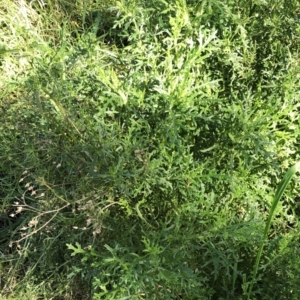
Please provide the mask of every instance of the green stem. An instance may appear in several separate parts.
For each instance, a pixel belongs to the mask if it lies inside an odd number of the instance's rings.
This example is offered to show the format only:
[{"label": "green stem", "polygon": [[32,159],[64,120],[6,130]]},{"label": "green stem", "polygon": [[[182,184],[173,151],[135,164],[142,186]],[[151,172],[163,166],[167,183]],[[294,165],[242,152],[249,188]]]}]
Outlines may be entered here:
[{"label": "green stem", "polygon": [[264,246],[267,240],[268,233],[273,219],[274,213],[279,202],[287,186],[291,179],[298,170],[300,170],[300,162],[298,162],[298,163],[291,167],[286,173],[282,180],[278,186],[273,201],[269,214],[265,227],[262,241],[261,241],[259,249],[256,258],[255,266],[254,267],[252,279],[250,283],[248,293],[247,291],[248,296],[247,299],[250,300],[251,293],[255,282],[256,281],[256,277],[258,270],[259,264],[262,254]]}]

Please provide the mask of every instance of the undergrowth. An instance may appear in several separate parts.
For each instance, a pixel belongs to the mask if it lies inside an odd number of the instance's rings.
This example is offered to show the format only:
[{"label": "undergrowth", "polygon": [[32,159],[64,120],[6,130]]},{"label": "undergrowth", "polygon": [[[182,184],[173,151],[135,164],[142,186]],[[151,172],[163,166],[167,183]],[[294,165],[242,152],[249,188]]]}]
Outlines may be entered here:
[{"label": "undergrowth", "polygon": [[1,207],[0,222],[0,294],[3,299],[266,299],[300,299],[299,231],[299,182],[290,178],[297,172],[299,157],[299,27],[300,6],[297,0],[257,1],[166,1],[162,0],[140,1],[17,1],[5,0],[0,3],[0,93],[1,97],[0,152]]}]

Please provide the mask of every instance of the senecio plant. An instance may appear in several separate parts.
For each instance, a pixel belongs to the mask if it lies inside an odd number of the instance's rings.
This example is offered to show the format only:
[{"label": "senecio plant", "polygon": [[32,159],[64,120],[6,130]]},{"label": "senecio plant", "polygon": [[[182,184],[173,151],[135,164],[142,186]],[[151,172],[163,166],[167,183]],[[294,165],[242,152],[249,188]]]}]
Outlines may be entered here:
[{"label": "senecio plant", "polygon": [[69,1],[53,0],[45,1],[5,0],[0,3],[0,139],[0,200],[0,296],[4,299],[84,299],[207,300],[238,299],[243,300],[300,299],[300,276],[299,179],[295,175],[299,169],[299,102],[300,58],[298,52],[300,37],[300,2],[296,0],[256,1],[236,0],[214,1],[172,0]]}]

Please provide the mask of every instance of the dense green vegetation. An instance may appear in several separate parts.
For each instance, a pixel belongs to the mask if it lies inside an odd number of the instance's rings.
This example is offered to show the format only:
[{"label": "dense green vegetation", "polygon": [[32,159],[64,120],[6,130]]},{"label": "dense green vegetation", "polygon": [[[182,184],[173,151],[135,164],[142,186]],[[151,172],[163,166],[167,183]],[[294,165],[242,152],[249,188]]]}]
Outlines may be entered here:
[{"label": "dense green vegetation", "polygon": [[0,159],[0,298],[5,299],[144,299],[148,300],[245,299],[300,299],[300,266],[299,181],[293,176],[298,169],[300,136],[299,120],[300,94],[300,4],[298,0],[162,0],[78,1],[50,0],[46,1],[2,0],[0,4]]}]

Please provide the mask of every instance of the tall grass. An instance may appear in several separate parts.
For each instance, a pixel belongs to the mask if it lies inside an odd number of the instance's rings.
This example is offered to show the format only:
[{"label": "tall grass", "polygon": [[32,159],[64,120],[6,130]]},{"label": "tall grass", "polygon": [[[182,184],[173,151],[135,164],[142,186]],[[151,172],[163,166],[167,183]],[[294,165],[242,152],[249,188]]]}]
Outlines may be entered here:
[{"label": "tall grass", "polygon": [[259,247],[256,258],[254,267],[252,280],[251,280],[248,293],[248,299],[251,299],[251,292],[255,283],[256,278],[259,266],[259,264],[263,254],[263,249],[268,240],[268,236],[274,215],[279,202],[283,194],[286,189],[288,184],[297,171],[298,173],[299,171],[299,163],[297,163],[297,164],[291,167],[286,173],[284,177],[278,186],[273,200],[265,227],[262,240]]}]

